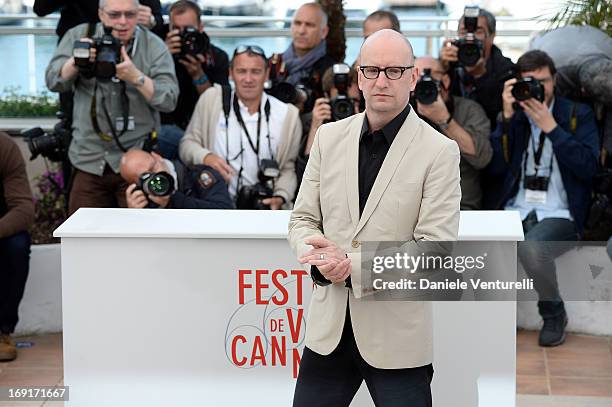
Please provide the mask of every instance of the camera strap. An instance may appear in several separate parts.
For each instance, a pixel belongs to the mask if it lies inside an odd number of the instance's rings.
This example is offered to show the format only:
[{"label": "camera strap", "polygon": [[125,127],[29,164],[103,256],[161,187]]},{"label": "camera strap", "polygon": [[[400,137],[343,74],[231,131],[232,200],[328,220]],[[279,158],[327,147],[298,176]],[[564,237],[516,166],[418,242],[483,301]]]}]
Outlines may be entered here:
[{"label": "camera strap", "polygon": [[[238,97],[234,93],[233,104],[234,112],[236,116],[237,120],[245,134],[250,146],[255,153],[259,159],[260,136],[261,126],[261,103],[258,110],[257,131],[256,145],[254,144],[252,139],[244,122],[242,116],[240,112],[240,107],[238,101]],[[264,108],[266,119],[267,126],[269,130],[270,103],[267,99]],[[269,147],[271,147],[270,142],[270,136],[268,130],[268,137]]]},{"label": "camera strap", "polygon": [[[543,149],[545,142],[546,136],[541,132],[539,136],[538,147],[536,151],[534,139],[532,141],[532,134],[531,129],[529,126],[528,131],[529,142],[531,145],[534,158],[535,170],[535,176],[538,176]],[[548,177],[551,177],[552,173],[553,162],[554,154],[554,150],[551,156],[549,166],[548,165],[549,170]],[[529,151],[527,148],[527,154],[525,160],[523,164],[523,171],[526,177],[527,161],[529,158]]]},{"label": "camera strap", "polygon": [[108,123],[112,136],[102,131],[99,125],[97,117],[97,98],[98,82],[96,78],[94,88],[94,92],[90,108],[90,116],[94,130],[103,141],[110,141],[114,140],[121,151],[126,152],[127,150],[121,143],[119,139],[127,130],[129,125],[129,100],[127,94],[125,81],[120,82],[121,89],[120,96],[120,100],[123,119],[123,128],[119,134],[117,134],[106,105],[106,100],[103,92],[101,89],[101,97],[102,107],[105,118]]}]

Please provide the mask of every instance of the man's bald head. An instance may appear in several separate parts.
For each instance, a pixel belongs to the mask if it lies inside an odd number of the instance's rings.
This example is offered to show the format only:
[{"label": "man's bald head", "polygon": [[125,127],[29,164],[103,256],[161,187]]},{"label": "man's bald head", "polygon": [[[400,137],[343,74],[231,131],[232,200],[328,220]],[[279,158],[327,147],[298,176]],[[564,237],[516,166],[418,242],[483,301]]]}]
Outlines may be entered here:
[{"label": "man's bald head", "polygon": [[120,162],[120,174],[125,181],[129,183],[136,183],[140,174],[151,170],[155,165],[155,157],[150,153],[140,150],[130,150],[122,155]]},{"label": "man's bald head", "polygon": [[398,55],[404,61],[400,64],[408,66],[414,64],[414,52],[411,44],[404,35],[391,29],[383,29],[371,34],[363,43],[361,47],[359,57],[361,65],[375,65],[372,61],[368,62],[371,58],[372,53],[386,53]]},{"label": "man's bald head", "polygon": [[[367,78],[364,73],[365,69],[360,71],[358,77],[359,87],[363,92],[369,124],[375,129],[379,129],[406,108],[410,97],[410,92],[414,89],[417,79],[417,70],[413,68],[414,60],[413,50],[409,41],[401,34],[390,29],[384,29],[374,33],[365,40],[361,48],[359,60],[361,67],[378,68],[378,76],[375,77],[370,70]],[[394,68],[391,80],[385,72],[389,73],[388,68]]]},{"label": "man's bald head", "polygon": [[431,56],[424,56],[422,57],[416,58],[415,62],[415,66],[418,67],[421,73],[424,69],[430,69],[433,71],[444,71],[440,61],[438,59]]}]

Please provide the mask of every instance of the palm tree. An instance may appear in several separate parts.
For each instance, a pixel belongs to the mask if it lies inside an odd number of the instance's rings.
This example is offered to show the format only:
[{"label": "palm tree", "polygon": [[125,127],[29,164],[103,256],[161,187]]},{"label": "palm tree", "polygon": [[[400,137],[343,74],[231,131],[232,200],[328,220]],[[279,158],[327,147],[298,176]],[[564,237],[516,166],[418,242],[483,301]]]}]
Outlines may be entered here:
[{"label": "palm tree", "polygon": [[554,14],[550,21],[552,28],[557,28],[568,24],[575,25],[589,25],[605,31],[608,35],[612,35],[612,2],[609,0],[565,0],[564,4],[561,6],[561,10]]}]

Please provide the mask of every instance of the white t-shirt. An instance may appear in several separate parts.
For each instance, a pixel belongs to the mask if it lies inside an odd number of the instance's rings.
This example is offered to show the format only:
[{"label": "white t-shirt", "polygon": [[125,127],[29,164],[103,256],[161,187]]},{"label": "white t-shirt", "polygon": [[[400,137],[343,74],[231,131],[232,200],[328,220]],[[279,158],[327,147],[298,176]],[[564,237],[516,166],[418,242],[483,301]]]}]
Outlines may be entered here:
[{"label": "white t-shirt", "polygon": [[[288,106],[274,97],[263,93],[260,106],[261,117],[259,149],[259,155],[254,151],[247,139],[247,135],[238,121],[233,108],[233,101],[234,93],[232,93],[230,114],[228,120],[229,133],[226,125],[223,109],[219,116],[213,152],[219,156],[228,160],[235,173],[229,186],[230,198],[235,199],[237,191],[238,175],[242,167],[241,186],[252,185],[258,183],[259,162],[263,159],[277,158],[278,150],[278,144],[282,136],[281,132],[288,110]],[[249,114],[248,110],[239,98],[238,102],[242,118],[250,136],[253,146],[257,147],[257,125],[259,113]],[[264,110],[264,106],[269,99],[270,106],[269,133]]]}]

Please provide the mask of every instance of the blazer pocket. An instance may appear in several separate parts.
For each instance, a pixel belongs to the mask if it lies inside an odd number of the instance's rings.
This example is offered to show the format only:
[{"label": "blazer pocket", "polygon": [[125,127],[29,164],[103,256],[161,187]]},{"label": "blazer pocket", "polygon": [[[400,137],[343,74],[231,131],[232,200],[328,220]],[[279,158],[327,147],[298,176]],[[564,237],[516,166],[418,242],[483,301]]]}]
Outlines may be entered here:
[{"label": "blazer pocket", "polygon": [[412,239],[415,226],[418,219],[422,196],[422,191],[420,185],[416,182],[412,183],[401,183],[395,190],[397,206],[396,240],[401,241]]}]

